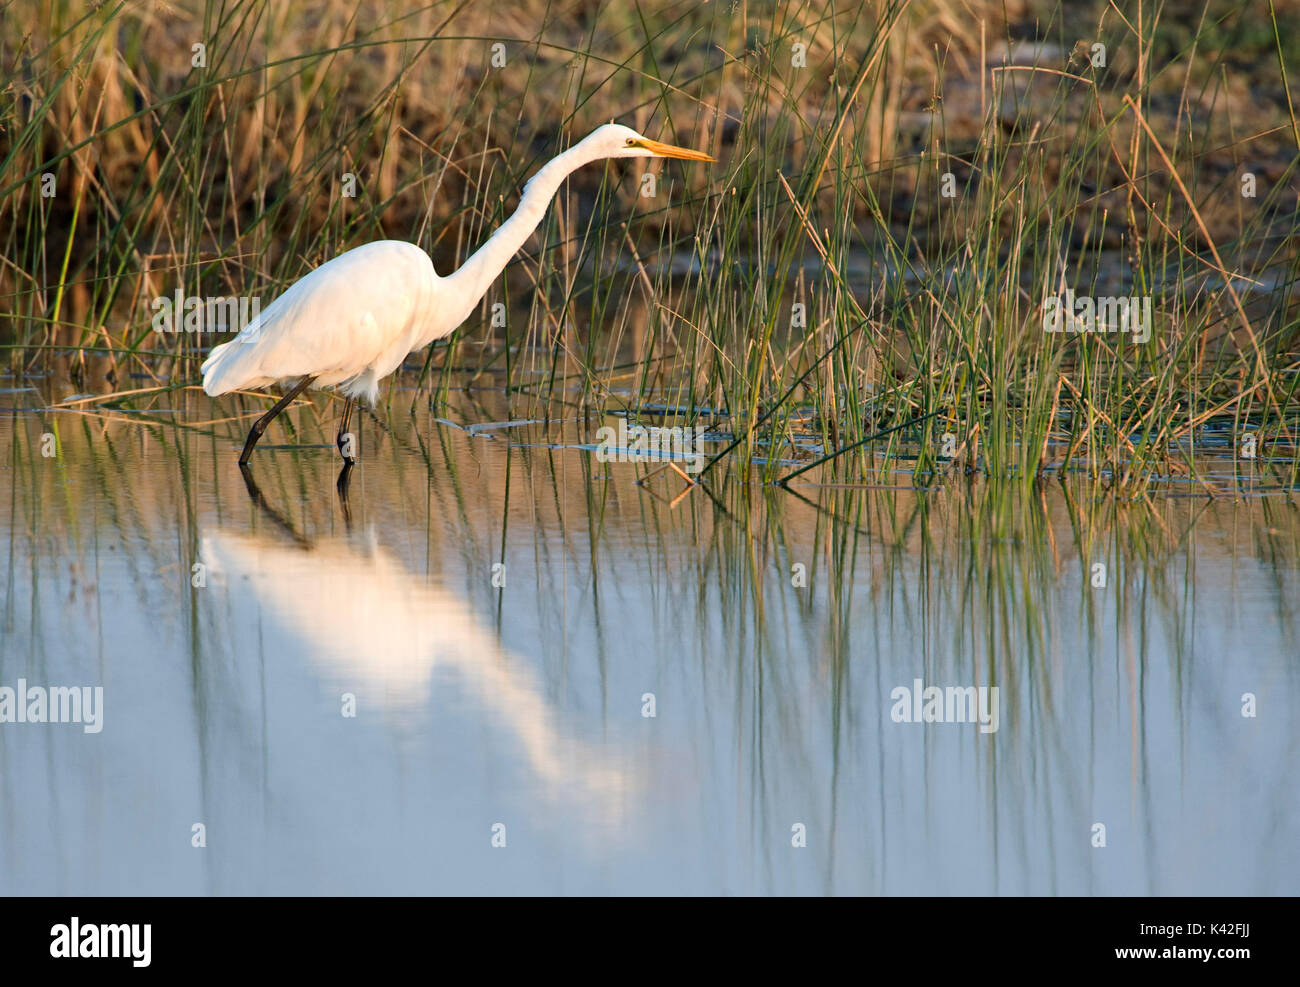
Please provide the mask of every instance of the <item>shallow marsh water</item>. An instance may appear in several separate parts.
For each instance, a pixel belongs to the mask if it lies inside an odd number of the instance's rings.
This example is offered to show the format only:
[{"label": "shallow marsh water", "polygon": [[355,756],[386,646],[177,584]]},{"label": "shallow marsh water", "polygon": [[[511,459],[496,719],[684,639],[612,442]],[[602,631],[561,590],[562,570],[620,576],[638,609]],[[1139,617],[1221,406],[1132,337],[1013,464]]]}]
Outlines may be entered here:
[{"label": "shallow marsh water", "polygon": [[[0,398],[0,514],[7,558],[0,596],[0,686],[103,686],[103,730],[92,735],[76,724],[0,723],[0,891],[7,894],[506,893],[1287,894],[1300,880],[1300,635],[1300,516],[1286,495],[1205,500],[1185,485],[1122,504],[1070,481],[1027,488],[953,479],[934,490],[821,487],[765,488],[722,473],[672,504],[683,484],[664,473],[638,486],[645,464],[599,463],[588,449],[596,422],[472,429],[512,417],[497,394],[481,391],[433,414],[399,390],[380,425],[367,418],[345,515],[335,491],[334,406],[323,398],[289,413],[292,437],[277,425],[253,457],[254,497],[234,463],[252,405],[171,395],[150,415],[42,409],[38,392],[13,389]],[[999,687],[999,724],[895,722],[893,692],[923,685]],[[1254,695],[1257,716],[1242,716],[1243,693]],[[43,435],[56,436],[56,456],[42,457]]]}]

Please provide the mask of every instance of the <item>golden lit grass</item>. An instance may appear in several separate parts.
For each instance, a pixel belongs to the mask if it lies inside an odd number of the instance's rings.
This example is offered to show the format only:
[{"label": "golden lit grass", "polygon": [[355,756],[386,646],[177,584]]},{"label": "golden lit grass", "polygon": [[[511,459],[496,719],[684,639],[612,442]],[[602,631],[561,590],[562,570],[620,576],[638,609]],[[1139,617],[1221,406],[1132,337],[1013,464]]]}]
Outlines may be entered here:
[{"label": "golden lit grass", "polygon": [[[478,351],[457,339],[417,358],[438,397],[454,377],[508,386],[521,402],[632,409],[650,398],[716,409],[743,458],[790,455],[796,430],[812,430],[833,468],[853,474],[919,440],[918,474],[952,467],[937,451],[945,434],[955,437],[963,466],[1030,477],[1064,462],[1128,483],[1191,467],[1185,445],[1209,416],[1229,415],[1280,450],[1294,449],[1297,128],[1291,78],[1299,3],[1246,12],[1228,4],[1129,5],[967,2],[633,4],[528,0],[525,4],[227,3],[80,5],[23,1],[5,6],[0,56],[0,297],[15,370],[40,354],[78,352],[71,366],[191,380],[200,339],[152,333],[148,301],[164,293],[273,295],[312,266],[362,241],[390,235],[420,242],[447,268],[502,219],[527,174],[562,145],[610,118],[719,156],[712,169],[651,162],[659,194],[642,198],[642,171],[619,165],[576,174],[535,241],[546,249],[523,260],[491,295],[519,298],[504,333],[471,324]],[[1041,300],[1062,287],[1157,298],[1157,325],[1149,343],[1044,335]],[[1240,194],[1245,172],[1259,183],[1256,197]],[[1091,63],[1094,42],[1106,44],[1106,65]],[[42,175],[54,175],[55,197],[41,197]],[[670,261],[704,273],[672,278]]]}]

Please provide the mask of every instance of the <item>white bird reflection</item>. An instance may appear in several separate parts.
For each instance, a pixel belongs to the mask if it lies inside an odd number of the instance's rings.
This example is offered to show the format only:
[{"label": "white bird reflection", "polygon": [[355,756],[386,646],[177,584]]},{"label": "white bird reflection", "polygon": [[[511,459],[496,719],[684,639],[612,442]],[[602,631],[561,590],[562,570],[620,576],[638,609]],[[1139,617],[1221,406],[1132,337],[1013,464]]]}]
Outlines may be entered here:
[{"label": "white bird reflection", "polygon": [[[391,720],[437,714],[438,704],[431,703],[435,669],[452,671],[478,710],[493,726],[512,734],[539,789],[553,797],[576,796],[592,802],[607,824],[619,821],[632,778],[610,755],[564,735],[561,718],[544,695],[537,676],[524,658],[505,649],[491,630],[479,623],[466,601],[414,575],[370,536],[364,546],[342,539],[293,544],[280,539],[219,531],[203,538],[201,556],[217,589],[223,586],[232,598],[232,612],[246,616],[256,612],[279,625],[318,674],[356,696],[359,709],[379,709]],[[268,661],[293,659],[293,655],[268,656]]]}]

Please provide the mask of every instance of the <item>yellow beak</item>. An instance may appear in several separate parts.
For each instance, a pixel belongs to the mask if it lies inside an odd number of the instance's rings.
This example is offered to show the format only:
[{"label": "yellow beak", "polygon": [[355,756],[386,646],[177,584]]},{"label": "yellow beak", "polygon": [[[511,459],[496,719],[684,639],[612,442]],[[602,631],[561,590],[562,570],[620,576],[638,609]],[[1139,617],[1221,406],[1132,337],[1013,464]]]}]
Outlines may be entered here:
[{"label": "yellow beak", "polygon": [[716,161],[713,157],[703,152],[663,143],[648,139],[642,139],[636,144],[658,156],[686,160],[708,162]]}]

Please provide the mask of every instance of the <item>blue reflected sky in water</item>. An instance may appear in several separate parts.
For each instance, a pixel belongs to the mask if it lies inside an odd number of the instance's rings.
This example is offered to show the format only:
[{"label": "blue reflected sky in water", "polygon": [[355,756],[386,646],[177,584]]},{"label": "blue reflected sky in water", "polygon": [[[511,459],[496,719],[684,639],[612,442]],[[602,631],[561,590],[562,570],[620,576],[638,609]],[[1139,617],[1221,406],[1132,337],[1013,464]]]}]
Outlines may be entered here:
[{"label": "blue reflected sky in water", "polygon": [[[55,412],[24,412],[0,418],[0,465],[11,481],[0,501],[7,546],[0,684],[104,685],[105,730],[88,736],[76,725],[0,724],[0,887],[7,893],[930,893],[1283,894],[1297,887],[1297,562],[1300,522],[1282,499],[1210,503],[1181,497],[1120,506],[1052,483],[1034,494],[955,483],[941,491],[766,490],[731,480],[670,507],[653,494],[677,492],[664,476],[636,487],[641,466],[592,463],[590,453],[545,447],[557,434],[474,435],[394,412],[386,434],[368,422],[347,525],[334,495],[332,449],[258,449],[253,472],[275,519],[249,500],[224,433]],[[894,724],[890,691],[919,677],[927,684],[999,686],[1001,729],[987,736],[970,724]],[[330,409],[300,411],[301,441],[328,443]],[[62,458],[40,458],[40,434],[58,430]],[[1091,588],[1089,565],[1107,562],[1108,587]],[[1257,694],[1259,716],[1240,716],[1242,693]],[[207,566],[208,586],[189,585],[193,562]],[[193,823],[206,825],[207,848],[190,847]],[[492,824],[506,824],[507,847],[490,846]],[[793,563],[807,566],[807,588],[790,585]],[[505,561],[506,588],[492,587],[492,564]],[[357,696],[357,717],[340,715],[343,693]],[[807,827],[807,848],[791,847],[793,824]],[[1095,822],[1106,824],[1106,848],[1089,844]],[[642,717],[643,694],[655,693],[657,717]]]}]

